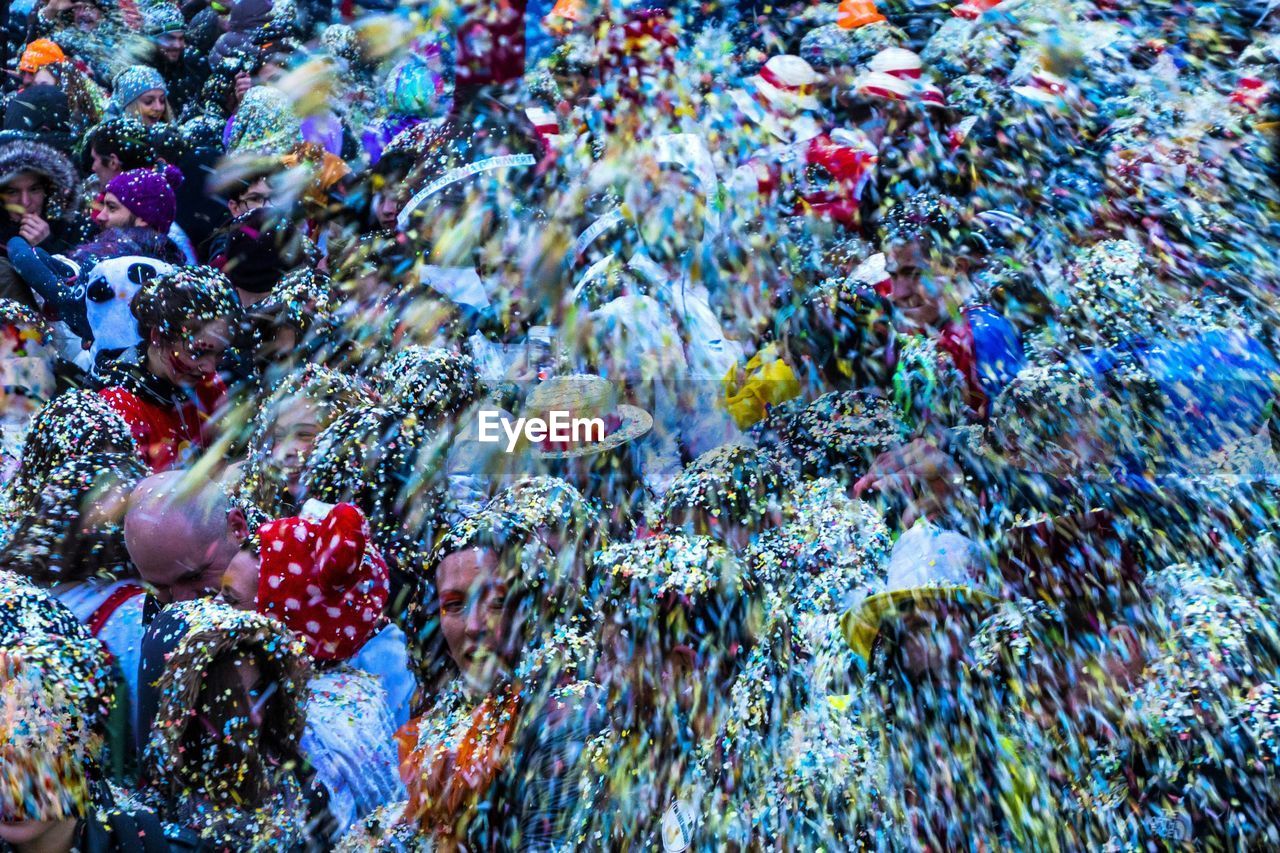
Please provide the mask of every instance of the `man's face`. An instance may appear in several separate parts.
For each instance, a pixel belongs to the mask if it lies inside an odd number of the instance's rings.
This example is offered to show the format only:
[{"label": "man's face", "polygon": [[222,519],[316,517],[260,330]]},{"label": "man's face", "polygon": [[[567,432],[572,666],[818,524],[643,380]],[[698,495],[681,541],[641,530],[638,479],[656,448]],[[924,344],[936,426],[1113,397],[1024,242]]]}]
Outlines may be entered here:
[{"label": "man's face", "polygon": [[973,628],[973,623],[968,613],[961,607],[941,603],[927,608],[914,608],[901,616],[898,628],[899,644],[897,652],[899,666],[912,677],[919,679],[928,676],[935,680],[950,673],[956,664],[964,659]]},{"label": "man's face", "polygon": [[163,34],[156,39],[156,43],[160,52],[168,62],[175,63],[180,60],[185,49],[185,34],[180,31]]},{"label": "man's face", "polygon": [[228,208],[232,218],[236,218],[250,211],[271,206],[272,202],[272,192],[268,180],[264,178],[260,178],[255,181],[238,196],[228,200]]},{"label": "man's face", "polygon": [[0,188],[0,199],[4,204],[12,222],[20,222],[25,215],[43,216],[48,192],[47,185],[44,179],[31,173],[19,173]]},{"label": "man's face", "polygon": [[442,560],[437,568],[437,585],[440,603],[441,630],[451,657],[471,686],[478,691],[487,691],[499,674],[509,669],[506,645],[507,627],[504,623],[507,587],[499,575],[499,557],[494,551],[472,548],[449,555]]},{"label": "man's face", "polygon": [[895,310],[912,327],[917,330],[934,327],[943,319],[943,301],[938,282],[929,275],[929,263],[918,241],[891,247],[886,253],[886,268],[892,283],[890,299]]},{"label": "man's face", "polygon": [[94,29],[101,23],[103,16],[102,10],[92,2],[76,2],[71,5],[76,26],[83,31],[90,31]]},{"label": "man's face", "polygon": [[101,186],[105,187],[108,183],[122,171],[119,157],[115,154],[102,155],[95,149],[91,149],[91,169],[98,179]]},{"label": "man's face", "polygon": [[128,551],[143,580],[153,588],[156,598],[164,603],[191,600],[212,596],[221,589],[223,578],[240,550],[240,546],[247,533],[242,516],[237,509],[228,514],[227,523],[217,536],[206,538],[183,517],[183,513],[176,510],[140,520],[126,515],[125,535]]},{"label": "man's face", "polygon": [[119,228],[125,228],[146,223],[139,219],[127,208],[122,204],[118,197],[111,193],[105,193],[103,197],[101,207],[93,216],[102,229]]}]

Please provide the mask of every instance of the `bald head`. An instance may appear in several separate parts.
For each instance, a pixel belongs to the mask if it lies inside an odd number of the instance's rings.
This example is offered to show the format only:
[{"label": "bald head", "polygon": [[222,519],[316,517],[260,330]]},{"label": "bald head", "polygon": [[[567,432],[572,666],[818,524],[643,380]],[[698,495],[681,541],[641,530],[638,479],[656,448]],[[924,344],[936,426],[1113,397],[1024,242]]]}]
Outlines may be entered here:
[{"label": "bald head", "polygon": [[224,492],[215,482],[194,480],[188,472],[175,471],[154,475],[141,481],[131,495],[124,528],[127,549],[142,578],[155,589],[157,597],[164,602],[188,600],[212,594],[218,590],[223,574],[249,533],[242,511],[230,507]]}]

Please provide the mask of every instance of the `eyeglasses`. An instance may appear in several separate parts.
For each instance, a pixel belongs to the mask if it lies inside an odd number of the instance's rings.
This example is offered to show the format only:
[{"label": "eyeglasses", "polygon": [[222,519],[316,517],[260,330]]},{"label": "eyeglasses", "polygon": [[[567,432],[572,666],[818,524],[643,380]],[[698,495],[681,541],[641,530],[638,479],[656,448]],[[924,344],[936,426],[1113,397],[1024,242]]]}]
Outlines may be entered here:
[{"label": "eyeglasses", "polygon": [[272,207],[272,196],[266,194],[255,192],[250,192],[240,197],[239,201],[242,206],[252,209],[257,208]]}]

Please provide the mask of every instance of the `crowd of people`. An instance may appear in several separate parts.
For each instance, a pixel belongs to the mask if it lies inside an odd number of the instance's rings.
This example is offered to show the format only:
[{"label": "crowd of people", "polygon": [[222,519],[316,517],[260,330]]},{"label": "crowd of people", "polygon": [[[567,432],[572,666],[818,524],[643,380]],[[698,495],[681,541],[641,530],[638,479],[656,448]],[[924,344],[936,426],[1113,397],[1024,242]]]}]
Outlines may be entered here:
[{"label": "crowd of people", "polygon": [[22,852],[201,850],[1280,850],[1280,458],[1280,73],[1280,15],[1273,0],[809,0],[776,3],[484,0],[18,0],[6,6],[0,193],[0,849]]}]

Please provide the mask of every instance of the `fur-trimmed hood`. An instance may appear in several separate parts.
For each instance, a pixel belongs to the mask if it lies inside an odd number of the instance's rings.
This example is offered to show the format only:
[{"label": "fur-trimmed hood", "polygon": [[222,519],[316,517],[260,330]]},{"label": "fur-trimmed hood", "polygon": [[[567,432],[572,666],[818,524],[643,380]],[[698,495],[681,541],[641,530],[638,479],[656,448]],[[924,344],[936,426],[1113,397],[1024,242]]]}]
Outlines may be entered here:
[{"label": "fur-trimmed hood", "polygon": [[49,180],[53,187],[48,201],[56,206],[59,213],[70,209],[70,202],[79,178],[75,168],[69,158],[52,147],[38,142],[23,140],[15,140],[0,145],[0,184],[23,172],[31,172],[42,176]]}]

